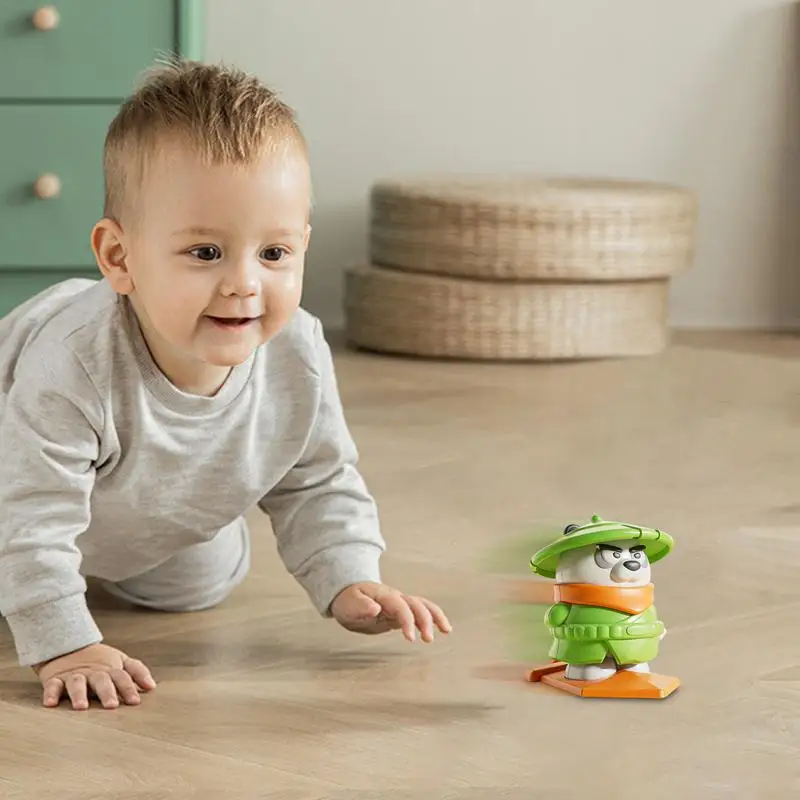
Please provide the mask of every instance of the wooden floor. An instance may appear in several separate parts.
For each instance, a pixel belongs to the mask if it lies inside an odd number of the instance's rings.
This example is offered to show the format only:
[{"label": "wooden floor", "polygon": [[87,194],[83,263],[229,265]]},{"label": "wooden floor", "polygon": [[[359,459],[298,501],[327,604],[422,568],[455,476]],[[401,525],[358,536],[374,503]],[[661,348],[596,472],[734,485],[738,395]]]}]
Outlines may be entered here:
[{"label": "wooden floor", "polygon": [[[319,619],[277,562],[268,525],[252,515],[258,542],[254,570],[245,585],[218,610],[175,617],[132,610],[97,595],[91,601],[108,641],[149,663],[160,685],[138,708],[44,709],[32,674],[16,666],[5,628],[0,635],[0,799],[331,798],[374,800],[477,800],[499,798],[796,798],[800,784],[800,338],[763,335],[684,335],[661,357],[636,361],[526,366],[430,363],[337,352],[340,385],[368,481],[379,500],[390,551],[385,563],[385,580],[439,601],[452,617],[454,632],[430,645],[405,643],[399,635],[360,637]],[[510,628],[500,603],[506,579],[486,571],[486,554],[527,531],[587,518],[593,513],[663,528],[678,540],[675,554],[653,568],[658,608],[669,629],[657,668],[682,679],[681,690],[665,701],[584,700],[522,681],[525,664],[514,661],[519,645],[541,633]],[[527,553],[509,571],[525,578]]]}]

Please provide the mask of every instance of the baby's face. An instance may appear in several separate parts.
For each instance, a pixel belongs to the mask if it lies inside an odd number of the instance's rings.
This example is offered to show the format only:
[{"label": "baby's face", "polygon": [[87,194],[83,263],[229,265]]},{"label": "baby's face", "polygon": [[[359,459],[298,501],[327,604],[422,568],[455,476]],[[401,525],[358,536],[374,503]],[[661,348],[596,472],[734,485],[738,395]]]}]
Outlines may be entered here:
[{"label": "baby's face", "polygon": [[133,222],[124,229],[125,268],[132,287],[130,295],[156,362],[172,381],[185,390],[202,391],[201,383],[227,374],[228,368],[246,361],[255,349],[276,334],[297,310],[301,298],[305,255],[309,233],[310,182],[308,165],[302,154],[269,156],[248,167],[206,166],[186,148],[166,144],[148,167],[142,187],[137,187]]}]

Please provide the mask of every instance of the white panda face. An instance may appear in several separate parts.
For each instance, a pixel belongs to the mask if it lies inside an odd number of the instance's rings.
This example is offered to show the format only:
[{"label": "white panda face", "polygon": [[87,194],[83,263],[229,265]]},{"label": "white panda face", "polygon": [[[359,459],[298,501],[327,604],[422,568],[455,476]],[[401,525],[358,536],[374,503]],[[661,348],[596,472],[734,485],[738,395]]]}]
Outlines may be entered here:
[{"label": "white panda face", "polygon": [[636,539],[609,544],[585,547],[563,554],[560,559],[556,575],[557,583],[580,583],[610,586],[644,586],[651,582],[651,568],[643,546]]}]

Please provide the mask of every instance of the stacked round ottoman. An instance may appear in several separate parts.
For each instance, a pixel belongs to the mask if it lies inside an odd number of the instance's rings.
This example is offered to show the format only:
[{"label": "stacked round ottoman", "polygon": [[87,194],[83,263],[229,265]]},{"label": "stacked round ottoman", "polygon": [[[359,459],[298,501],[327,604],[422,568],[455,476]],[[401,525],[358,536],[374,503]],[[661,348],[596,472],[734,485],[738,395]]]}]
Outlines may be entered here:
[{"label": "stacked round ottoman", "polygon": [[697,209],[695,194],[679,186],[594,179],[428,177],[377,182],[370,193],[370,262],[345,271],[346,334],[351,345],[378,352],[453,359],[520,360],[616,357],[653,354],[665,348],[669,338],[668,317],[670,279],[690,266],[694,256]]}]

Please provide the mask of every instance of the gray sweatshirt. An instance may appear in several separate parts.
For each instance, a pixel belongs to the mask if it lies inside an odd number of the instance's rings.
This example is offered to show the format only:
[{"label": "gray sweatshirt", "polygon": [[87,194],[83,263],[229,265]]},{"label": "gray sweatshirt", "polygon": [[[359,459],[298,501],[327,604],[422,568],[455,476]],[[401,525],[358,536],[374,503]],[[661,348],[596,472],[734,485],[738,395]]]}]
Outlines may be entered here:
[{"label": "gray sweatshirt", "polygon": [[300,309],[286,328],[235,370],[215,397],[187,395],[174,387],[154,364],[129,304],[104,281],[70,280],[42,292],[0,321],[0,611],[11,629],[20,665],[31,665],[103,640],[85,601],[86,575],[119,582],[161,564],[186,545],[203,542],[256,505],[270,516],[281,561],[307,593],[315,608],[325,616],[338,591],[357,581],[380,581],[379,561],[385,547],[374,502],[356,468],[357,453],[343,415],[330,352],[318,320]]}]

